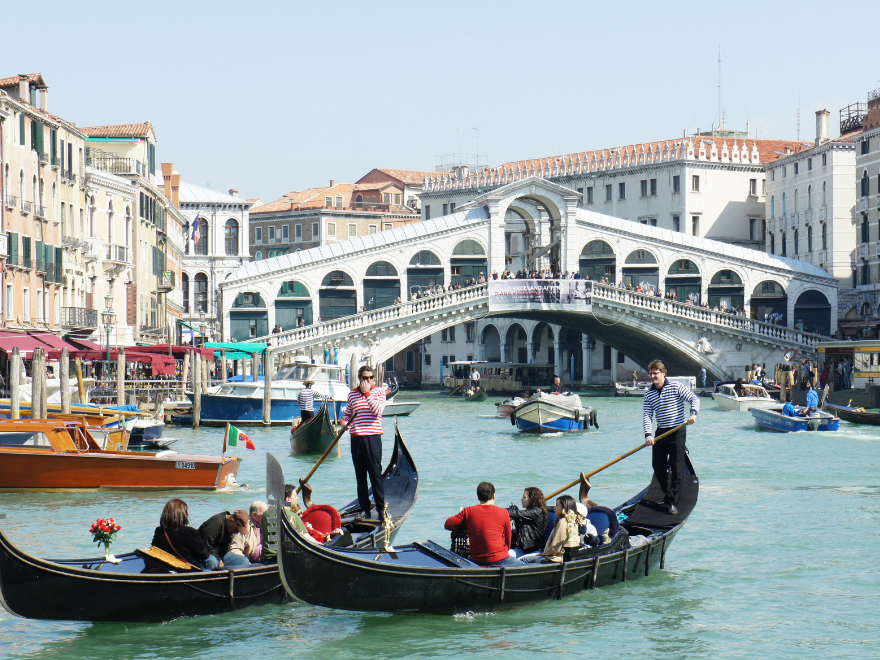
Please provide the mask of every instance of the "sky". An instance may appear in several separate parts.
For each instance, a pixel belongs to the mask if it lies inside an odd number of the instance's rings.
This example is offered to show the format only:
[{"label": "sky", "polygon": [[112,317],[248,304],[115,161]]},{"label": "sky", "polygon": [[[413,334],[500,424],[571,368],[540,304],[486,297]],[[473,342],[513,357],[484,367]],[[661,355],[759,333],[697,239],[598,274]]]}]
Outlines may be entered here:
[{"label": "sky", "polygon": [[838,110],[880,86],[880,71],[866,26],[880,23],[880,5],[862,4],[854,15],[829,2],[525,2],[507,1],[379,2],[152,2],[148,4],[90,1],[87,6],[49,0],[39,6],[46,17],[37,29],[9,29],[14,25],[33,25],[33,7],[20,1],[0,7],[0,77],[41,71],[50,87],[48,110],[80,126],[151,121],[158,136],[157,160],[172,163],[185,181],[223,191],[236,187],[242,197],[271,201],[290,191],[336,182],[354,182],[375,167],[433,171],[439,155],[477,152],[491,167],[515,159],[544,157],[646,141],[672,139],[710,126],[718,118],[718,56],[721,51],[721,97],[726,127],[744,131],[747,121],[754,137],[796,140],[799,102],[802,141],[815,139],[815,111],[826,107],[832,114],[832,136],[836,136]]}]

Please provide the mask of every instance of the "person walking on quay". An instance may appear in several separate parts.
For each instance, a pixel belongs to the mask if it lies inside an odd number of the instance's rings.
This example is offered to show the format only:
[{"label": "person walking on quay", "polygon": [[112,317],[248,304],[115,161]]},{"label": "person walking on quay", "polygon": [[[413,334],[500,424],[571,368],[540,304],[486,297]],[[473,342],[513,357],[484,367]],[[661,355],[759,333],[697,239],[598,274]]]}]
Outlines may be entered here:
[{"label": "person walking on quay", "polygon": [[[686,449],[686,428],[682,427],[672,435],[668,436],[658,444],[654,438],[684,423],[693,424],[699,411],[699,399],[690,389],[678,382],[668,380],[666,367],[661,360],[653,360],[648,368],[652,386],[645,391],[643,409],[643,419],[646,445],[652,446],[652,465],[655,477],[664,494],[664,503],[672,516],[678,514],[677,503],[683,478]],[[690,414],[686,419],[683,404],[690,403]],[[657,428],[655,433],[651,431],[652,416],[656,418]],[[669,468],[672,474],[666,474]]]},{"label": "person walking on quay", "polygon": [[355,388],[349,393],[346,407],[341,420],[341,429],[350,429],[351,439],[351,451],[357,484],[358,500],[363,512],[363,517],[368,519],[372,516],[367,481],[368,476],[373,495],[378,517],[381,521],[385,509],[384,486],[381,475],[382,447],[382,415],[386,404],[385,387],[376,387],[373,369],[366,364],[358,369],[358,382]]}]

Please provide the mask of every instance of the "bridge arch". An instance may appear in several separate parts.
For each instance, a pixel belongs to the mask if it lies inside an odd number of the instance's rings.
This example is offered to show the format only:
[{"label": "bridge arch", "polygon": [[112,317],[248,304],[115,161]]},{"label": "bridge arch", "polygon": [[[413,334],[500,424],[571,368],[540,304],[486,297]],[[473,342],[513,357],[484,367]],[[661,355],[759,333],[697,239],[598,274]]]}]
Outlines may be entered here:
[{"label": "bridge arch", "polygon": [[757,284],[753,290],[749,304],[751,311],[751,317],[760,321],[776,321],[779,325],[787,326],[788,312],[788,298],[784,285],[773,279],[764,279]]},{"label": "bridge arch", "polygon": [[489,276],[487,254],[485,246],[480,242],[474,239],[465,239],[458,242],[453,249],[450,261],[450,285],[464,285],[468,280],[478,280],[480,274],[484,275],[488,281]]},{"label": "bridge arch", "polygon": [[539,321],[532,329],[530,340],[530,351],[529,356],[532,362],[542,364],[540,363],[554,364],[554,342],[556,335],[552,326],[547,321]]},{"label": "bridge arch", "polygon": [[724,309],[734,308],[741,311],[745,305],[745,291],[742,278],[734,269],[722,269],[714,273],[710,281],[707,292],[709,305],[713,308],[717,306]]},{"label": "bridge arch", "polygon": [[821,334],[827,336],[831,335],[831,306],[826,296],[821,291],[810,289],[799,294],[794,307],[794,325],[797,329],[808,332]]},{"label": "bridge arch", "polygon": [[579,272],[585,278],[597,281],[606,276],[612,285],[617,283],[617,259],[614,249],[607,241],[600,239],[593,239],[583,246],[579,259]]},{"label": "bridge arch", "polygon": [[676,301],[683,302],[690,300],[697,306],[702,302],[702,277],[700,269],[696,262],[690,259],[679,258],[672,261],[666,272],[664,289],[666,293],[674,293]]},{"label": "bridge arch", "polygon": [[657,256],[650,250],[639,248],[630,252],[626,258],[622,270],[622,277],[624,284],[630,285],[634,288],[640,284],[648,286],[652,286],[656,290],[659,286],[659,268]]},{"label": "bridge arch", "polygon": [[277,292],[274,303],[275,309],[275,323],[281,326],[282,330],[290,330],[298,326],[301,318],[303,325],[310,326],[313,321],[313,306],[311,294],[307,286],[298,280],[289,280],[282,283]]},{"label": "bridge arch", "polygon": [[363,290],[363,305],[369,310],[392,306],[400,296],[401,290],[399,274],[397,268],[391,263],[387,261],[375,261],[366,269],[362,284]]},{"label": "bridge arch", "polygon": [[319,292],[319,317],[322,322],[326,322],[338,318],[355,314],[357,310],[357,292],[352,275],[341,269],[337,269],[326,274],[322,280]]},{"label": "bridge arch", "polygon": [[410,259],[407,269],[407,295],[411,298],[417,291],[421,291],[431,286],[445,284],[445,272],[441,258],[432,249],[424,249],[416,252]]},{"label": "bridge arch", "polygon": [[483,359],[492,362],[500,362],[502,359],[501,342],[501,336],[499,331],[494,323],[489,323],[482,329],[479,342],[483,350]]},{"label": "bridge arch", "polygon": [[528,362],[529,351],[528,350],[528,335],[523,324],[517,321],[510,324],[505,333],[505,339],[504,343],[507,350],[507,362]]}]

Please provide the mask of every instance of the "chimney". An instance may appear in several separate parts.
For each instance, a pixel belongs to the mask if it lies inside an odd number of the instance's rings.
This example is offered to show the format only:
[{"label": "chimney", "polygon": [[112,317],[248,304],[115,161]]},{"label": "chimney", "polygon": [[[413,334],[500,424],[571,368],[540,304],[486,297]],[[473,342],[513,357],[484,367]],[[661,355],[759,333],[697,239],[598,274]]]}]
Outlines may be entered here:
[{"label": "chimney", "polygon": [[825,143],[829,140],[829,122],[830,114],[828,110],[824,109],[825,110],[816,111],[816,146]]},{"label": "chimney", "polygon": [[43,87],[38,88],[39,94],[39,109],[45,112],[48,112],[48,87]]},{"label": "chimney", "polygon": [[331,186],[329,187],[334,187],[335,185],[335,180],[332,180],[331,178],[329,185]]},{"label": "chimney", "polygon": [[175,208],[179,208],[179,197],[180,177],[179,173],[172,173],[170,178],[171,182],[171,200]]},{"label": "chimney", "polygon": [[171,177],[173,173],[173,163],[162,163],[161,168],[163,183],[163,195],[171,202]]},{"label": "chimney", "polygon": [[237,197],[239,191],[237,189],[233,189],[231,188],[228,190],[228,194],[233,197]]},{"label": "chimney", "polygon": [[29,102],[29,83],[27,75],[19,74],[19,100],[25,102]]}]

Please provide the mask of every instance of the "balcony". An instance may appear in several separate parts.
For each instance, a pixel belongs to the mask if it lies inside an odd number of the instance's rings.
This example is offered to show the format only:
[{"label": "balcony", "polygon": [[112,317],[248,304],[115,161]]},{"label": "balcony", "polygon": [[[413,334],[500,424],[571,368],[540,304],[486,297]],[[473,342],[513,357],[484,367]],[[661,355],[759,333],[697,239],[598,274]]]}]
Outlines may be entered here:
[{"label": "balcony", "polygon": [[22,199],[20,208],[22,213],[27,214],[32,212],[33,206],[31,202]]},{"label": "balcony", "polygon": [[46,207],[44,206],[36,206],[35,204],[34,209],[34,215],[37,217],[42,218],[46,218]]},{"label": "balcony", "polygon": [[8,195],[5,198],[5,202],[6,208],[12,210],[18,206],[18,198],[14,196]]},{"label": "balcony", "polygon": [[114,156],[109,155],[99,156],[90,155],[86,161],[86,165],[95,169],[110,173],[134,173],[135,170],[133,166],[134,159]]},{"label": "balcony", "polygon": [[47,270],[47,262],[43,259],[35,259],[35,270],[45,273]]},{"label": "balcony", "polygon": [[781,217],[779,220],[779,229],[782,230],[786,229],[786,221],[785,217]]},{"label": "balcony", "polygon": [[868,254],[868,248],[867,244],[860,244],[858,247],[858,254],[859,258],[867,258]]},{"label": "balcony", "polygon": [[61,159],[60,157],[56,155],[57,156],[52,156],[51,161],[52,168],[58,170],[61,166]]},{"label": "balcony", "polygon": [[813,221],[813,214],[811,209],[809,209],[804,212],[804,222],[808,224]]},{"label": "balcony", "polygon": [[860,197],[858,203],[858,208],[859,212],[866,212],[868,209],[868,201],[867,197]]},{"label": "balcony", "polygon": [[826,207],[822,206],[819,210],[818,217],[819,215],[819,221],[826,221]]},{"label": "balcony", "polygon": [[799,225],[800,218],[800,214],[796,212],[790,215],[791,227],[795,227]]},{"label": "balcony", "polygon": [[827,259],[827,252],[826,250],[822,250],[818,252],[819,263],[826,263]]},{"label": "balcony", "polygon": [[77,181],[77,176],[75,173],[68,171],[68,181],[70,185],[75,185]]},{"label": "balcony", "polygon": [[50,159],[48,154],[44,152],[38,152],[38,156],[40,165],[46,165],[48,164]]},{"label": "balcony", "polygon": [[94,309],[74,307],[61,307],[61,325],[64,327],[87,328],[98,328],[98,311]]},{"label": "balcony", "polygon": [[105,261],[116,263],[129,264],[129,250],[127,246],[113,245],[106,245],[105,257]]},{"label": "balcony", "polygon": [[7,258],[8,254],[8,235],[5,233],[0,233],[0,258]]},{"label": "balcony", "polygon": [[176,274],[172,271],[160,271],[158,278],[158,290],[167,292],[176,288]]}]

